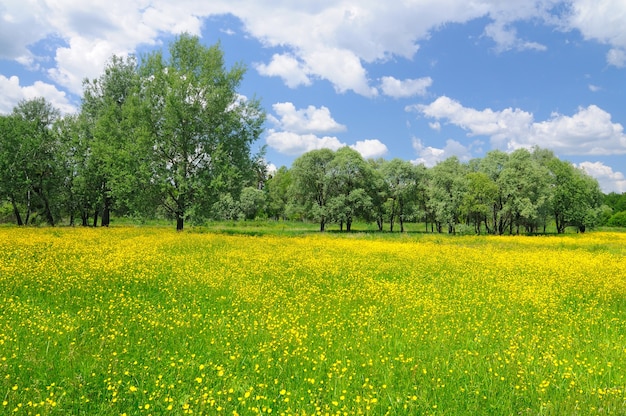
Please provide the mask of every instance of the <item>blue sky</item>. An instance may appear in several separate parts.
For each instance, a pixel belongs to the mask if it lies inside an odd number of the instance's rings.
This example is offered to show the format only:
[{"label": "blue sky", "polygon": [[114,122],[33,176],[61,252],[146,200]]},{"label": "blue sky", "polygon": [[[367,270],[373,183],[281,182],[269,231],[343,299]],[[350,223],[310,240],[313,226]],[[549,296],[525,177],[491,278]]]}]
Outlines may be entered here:
[{"label": "blue sky", "polygon": [[626,192],[626,3],[622,0],[472,0],[423,0],[382,2],[371,0],[214,0],[210,1],[124,0],[91,1],[67,0],[10,0],[0,3],[0,113],[8,113],[20,100],[43,96],[65,113],[75,112],[80,102],[82,78],[98,78],[111,55],[139,54],[166,47],[176,34],[186,32],[200,36],[207,46],[220,40],[228,65],[238,61],[249,68],[239,93],[260,99],[268,115],[266,130],[258,144],[267,146],[267,163],[289,166],[302,152],[323,147],[352,146],[366,157],[400,158],[431,166],[453,154],[465,161],[495,149],[507,151],[535,145],[553,150],[560,158],[571,161],[598,179],[604,192]]}]

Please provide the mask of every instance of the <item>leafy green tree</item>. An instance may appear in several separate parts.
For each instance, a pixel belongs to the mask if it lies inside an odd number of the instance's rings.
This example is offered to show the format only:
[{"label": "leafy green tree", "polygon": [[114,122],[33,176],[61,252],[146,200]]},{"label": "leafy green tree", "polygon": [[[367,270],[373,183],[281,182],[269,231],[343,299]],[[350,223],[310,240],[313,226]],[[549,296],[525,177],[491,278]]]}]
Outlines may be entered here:
[{"label": "leafy green tree", "polygon": [[292,182],[291,172],[287,167],[282,166],[272,175],[268,179],[265,184],[264,190],[266,194],[267,211],[268,217],[276,219],[287,219],[287,207],[290,202],[289,189]]},{"label": "leafy green tree", "polygon": [[13,214],[18,225],[23,225],[24,221],[22,213],[25,206],[30,204],[28,180],[23,168],[27,163],[28,154],[23,151],[21,140],[27,130],[26,123],[22,120],[14,115],[0,115],[0,171],[1,175],[0,186],[0,200],[6,200],[10,203],[13,210]]},{"label": "leafy green tree", "polygon": [[239,206],[245,220],[250,220],[254,219],[257,217],[264,214],[266,201],[264,192],[256,187],[249,186],[244,188],[240,195],[239,202]]},{"label": "leafy green tree", "polygon": [[88,133],[85,138],[88,151],[83,165],[86,184],[94,188],[89,190],[96,195],[91,197],[95,227],[98,214],[102,213],[101,226],[108,226],[110,222],[110,214],[113,209],[128,211],[139,195],[146,197],[141,191],[145,188],[138,180],[140,176],[139,163],[151,152],[149,146],[142,140],[145,136],[136,132],[141,125],[138,96],[140,82],[136,59],[132,56],[125,58],[113,56],[108,63],[102,75],[98,79],[84,81],[84,91],[81,112],[88,129]]},{"label": "leafy green tree", "polygon": [[381,172],[384,180],[387,199],[385,203],[387,216],[390,226],[390,231],[393,232],[394,222],[398,220],[400,227],[400,231],[404,233],[404,223],[412,218],[417,200],[417,196],[418,188],[423,177],[423,166],[415,166],[410,162],[396,158],[381,165]]},{"label": "leafy green tree", "polygon": [[461,209],[464,197],[467,187],[467,169],[459,160],[455,155],[432,167],[428,190],[429,198],[428,203],[434,214],[435,222],[438,232],[442,232],[443,225],[447,225],[449,233],[454,233],[457,225],[460,221]]},{"label": "leafy green tree", "polygon": [[367,187],[369,196],[371,201],[371,205],[369,211],[364,211],[364,216],[366,220],[375,220],[379,231],[383,231],[384,223],[386,217],[385,208],[386,208],[385,204],[387,200],[387,188],[382,170],[382,166],[387,162],[383,159],[371,159],[367,161],[370,166],[370,172],[371,176]]},{"label": "leafy green tree", "polygon": [[609,226],[616,227],[626,227],[626,211],[621,211],[612,215],[607,222],[608,227]]},{"label": "leafy green tree", "polygon": [[583,233],[588,226],[593,226],[598,218],[603,197],[596,180],[590,177],[583,171],[575,167],[569,162],[553,158],[549,164],[552,181],[553,192],[551,200],[551,209],[556,223],[557,233],[564,233],[567,226],[576,226]]},{"label": "leafy green tree", "polygon": [[487,153],[480,161],[478,165],[479,172],[481,172],[488,176],[491,181],[497,185],[497,193],[493,199],[489,217],[486,223],[487,232],[491,234],[503,234],[508,227],[511,220],[510,215],[504,211],[507,196],[503,192],[500,186],[500,177],[504,169],[508,162],[509,158],[508,154],[499,150],[495,150]]},{"label": "leafy green tree", "polygon": [[63,182],[61,191],[64,211],[69,217],[69,224],[74,226],[76,214],[80,214],[85,227],[87,223],[88,213],[92,211],[93,206],[88,200],[95,200],[98,195],[90,187],[86,186],[86,176],[85,162],[89,154],[86,128],[83,117],[78,114],[64,116],[54,124],[54,131],[57,136],[59,144],[59,151],[62,162],[58,167],[63,173]]},{"label": "leafy green tree", "polygon": [[518,234],[520,226],[524,226],[528,232],[536,231],[541,212],[548,199],[548,170],[540,164],[527,149],[518,149],[510,154],[497,182],[504,200],[503,210],[509,219],[509,233],[512,234],[513,226],[515,226]]},{"label": "leafy green tree", "polygon": [[351,227],[355,218],[362,217],[370,210],[371,204],[371,199],[366,188],[371,179],[371,174],[370,167],[356,150],[346,146],[337,150],[334,155],[333,159],[329,165],[329,173],[331,177],[332,190],[329,202],[329,214],[332,219],[340,224],[340,229],[343,230],[343,224],[346,224],[346,231],[351,231]]},{"label": "leafy green tree", "polygon": [[191,215],[207,215],[210,208],[223,192],[237,197],[244,186],[254,181],[254,159],[251,155],[251,146],[261,135],[264,115],[257,100],[244,100],[237,92],[246,70],[239,64],[226,71],[222,50],[218,44],[207,48],[201,44],[198,37],[185,34],[180,36],[170,45],[168,59],[160,51],[148,55],[140,66],[142,101],[145,105],[143,116],[144,126],[152,143],[153,157],[150,168],[153,175],[151,179],[160,196],[161,205],[176,219],[176,230],[183,230],[185,219]]},{"label": "leafy green tree", "polygon": [[331,163],[334,158],[334,152],[329,149],[320,149],[307,152],[299,157],[293,162],[291,170],[292,178],[292,183],[290,191],[294,201],[303,211],[320,224],[320,231],[324,231],[330,216],[328,203],[332,195],[332,186]]},{"label": "leafy green tree", "polygon": [[604,203],[610,207],[613,211],[617,213],[617,212],[626,211],[626,193],[619,194],[615,192],[612,192],[604,196]]},{"label": "leafy green tree", "polygon": [[211,217],[220,220],[238,220],[244,216],[242,212],[238,201],[233,198],[231,194],[226,192],[221,194],[220,195],[218,200],[213,204]]},{"label": "leafy green tree", "polygon": [[61,202],[59,197],[62,181],[59,167],[58,141],[52,131],[52,125],[60,116],[60,112],[43,98],[20,101],[9,116],[2,116],[0,123],[0,166],[2,173],[0,193],[11,203],[18,225],[28,224],[33,213],[39,213],[49,225],[54,225],[61,214]]},{"label": "leafy green tree", "polygon": [[482,172],[471,172],[467,174],[467,190],[463,197],[460,208],[460,213],[466,218],[468,223],[473,224],[476,234],[481,234],[481,225],[485,223],[487,230],[489,226],[488,219],[497,200],[499,191],[497,184],[486,174]]}]

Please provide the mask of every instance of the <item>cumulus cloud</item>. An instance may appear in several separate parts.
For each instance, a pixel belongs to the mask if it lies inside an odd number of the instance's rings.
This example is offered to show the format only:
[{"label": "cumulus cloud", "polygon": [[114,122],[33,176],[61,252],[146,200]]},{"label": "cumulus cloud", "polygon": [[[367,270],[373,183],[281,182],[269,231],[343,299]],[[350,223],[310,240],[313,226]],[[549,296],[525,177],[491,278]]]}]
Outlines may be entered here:
[{"label": "cumulus cloud", "polygon": [[553,113],[548,120],[536,122],[532,113],[517,109],[508,108],[497,112],[489,108],[480,110],[462,106],[458,101],[443,96],[428,105],[416,105],[407,107],[407,111],[415,111],[428,118],[446,121],[467,131],[469,136],[489,136],[494,147],[507,150],[536,145],[549,148],[563,154],[574,155],[599,155],[626,154],[626,137],[621,124],[612,122],[610,114],[595,105],[579,108],[577,113],[571,116]]},{"label": "cumulus cloud", "polygon": [[446,140],[446,145],[442,148],[438,148],[424,145],[423,141],[418,138],[412,138],[412,145],[418,157],[410,162],[417,164],[423,164],[428,167],[433,167],[438,163],[450,157],[454,156],[458,157],[461,161],[466,162],[470,160],[472,156],[471,146],[467,147],[457,141],[450,139]]},{"label": "cumulus cloud", "polygon": [[336,150],[345,146],[337,137],[329,136],[318,137],[316,134],[299,134],[294,132],[282,131],[277,131],[270,129],[267,136],[266,141],[269,146],[281,153],[292,156],[297,156],[310,151],[325,148]]},{"label": "cumulus cloud", "polygon": [[37,81],[33,84],[29,86],[22,86],[18,77],[14,76],[7,78],[0,74],[0,114],[6,114],[10,113],[19,101],[32,99],[40,97],[44,98],[63,113],[74,113],[78,109],[69,101],[65,92],[59,90],[53,85]]},{"label": "cumulus cloud", "polygon": [[304,109],[296,109],[293,103],[289,102],[275,103],[272,107],[279,118],[271,115],[267,118],[281,129],[297,133],[324,133],[345,131],[346,127],[333,119],[328,108],[324,106],[318,108],[314,106],[309,106]]},{"label": "cumulus cloud", "polygon": [[597,179],[603,192],[606,193],[614,192],[618,193],[622,193],[626,192],[626,178],[622,172],[615,172],[611,167],[606,165],[601,162],[590,162],[586,161],[579,164],[576,166],[582,169],[591,176]]},{"label": "cumulus cloud", "polygon": [[[283,49],[267,62],[257,64],[256,69],[263,75],[280,77],[290,86],[310,85],[313,79],[329,80],[338,92],[352,91],[363,96],[375,97],[379,90],[372,85],[363,63],[382,62],[397,56],[411,60],[419,49],[419,42],[428,39],[431,34],[447,23],[462,23],[485,16],[493,22],[485,32],[505,49],[515,44],[519,48],[542,48],[531,41],[518,41],[513,24],[518,20],[545,19],[545,14],[558,0],[546,0],[539,2],[505,2],[489,0],[427,0],[398,4],[391,7],[386,3],[374,0],[279,2],[272,0],[247,1],[217,0],[206,2],[183,0],[174,3],[162,0],[147,3],[143,0],[96,0],[88,2],[42,0],[25,6],[13,0],[0,5],[0,53],[2,57],[32,64],[39,58],[33,55],[32,45],[53,37],[62,41],[63,45],[55,46],[54,65],[49,74],[58,84],[79,93],[82,79],[97,77],[111,54],[123,55],[134,52],[138,46],[158,44],[163,36],[185,32],[200,34],[204,18],[231,13],[242,21],[244,31],[267,46]],[[588,27],[589,36],[601,36]]]},{"label": "cumulus cloud", "polygon": [[377,139],[367,139],[369,140],[357,141],[356,144],[349,146],[361,154],[362,157],[366,159],[383,157],[387,154],[388,150],[387,146],[383,143]]},{"label": "cumulus cloud", "polygon": [[567,29],[574,29],[580,31],[584,38],[601,42],[610,45],[612,48],[607,55],[607,61],[609,64],[621,67],[626,63],[626,33],[623,28],[626,17],[626,2],[619,0],[573,0],[570,5],[570,14],[565,18],[563,23]]},{"label": "cumulus cloud", "polygon": [[[482,17],[486,22],[483,35],[494,40],[497,50],[546,50],[545,46],[531,39],[521,39],[517,32],[516,23],[530,21],[564,30],[578,30],[586,38],[602,42],[612,47],[606,58],[611,65],[622,66],[626,64],[626,32],[622,29],[626,17],[626,3],[620,0],[582,0],[569,0],[567,8],[557,6],[564,4],[564,0],[518,1],[474,0],[426,0],[399,3],[392,6],[377,0],[346,0],[341,2],[326,0],[292,2],[227,0],[197,1],[94,0],[89,2],[42,0],[25,4],[15,1],[0,3],[0,57],[35,66],[41,57],[35,56],[33,45],[53,38],[62,41],[55,46],[54,65],[49,74],[55,82],[73,92],[80,92],[82,78],[97,78],[110,54],[123,55],[134,52],[138,46],[159,44],[164,36],[186,32],[200,34],[204,19],[211,16],[230,14],[241,20],[243,31],[267,47],[282,49],[268,61],[256,64],[256,69],[263,75],[280,77],[291,87],[311,85],[314,80],[327,80],[341,93],[351,91],[367,97],[375,97],[379,92],[368,76],[364,64],[387,61],[396,57],[414,59],[421,42],[449,23],[465,23]],[[398,94],[394,86],[383,84],[383,92]]]},{"label": "cumulus cloud", "polygon": [[266,76],[277,76],[281,77],[287,86],[291,88],[295,88],[301,85],[307,86],[312,84],[308,74],[308,69],[300,62],[290,54],[274,54],[270,63],[268,64],[259,63],[255,64],[255,67],[260,74]]},{"label": "cumulus cloud", "polygon": [[[292,156],[297,156],[312,150],[324,148],[335,150],[348,145],[335,136],[326,134],[346,131],[347,127],[334,120],[328,108],[324,106],[320,107],[310,106],[303,109],[297,109],[292,102],[275,103],[272,107],[277,116],[269,114],[268,120],[275,125],[276,129],[270,129],[266,138],[267,145],[281,153]],[[384,156],[388,150],[385,144],[376,139],[366,139],[349,146],[356,150],[365,158],[374,158]]]},{"label": "cumulus cloud", "polygon": [[415,96],[422,96],[427,93],[427,89],[431,86],[433,82],[432,78],[428,77],[413,79],[399,80],[390,76],[386,76],[381,79],[381,89],[384,94],[394,98],[405,98]]},{"label": "cumulus cloud", "polygon": [[522,40],[518,36],[515,28],[501,21],[497,21],[486,26],[485,31],[485,35],[493,39],[496,44],[496,51],[501,52],[512,50],[528,50],[543,51],[548,50],[546,46],[535,42]]}]

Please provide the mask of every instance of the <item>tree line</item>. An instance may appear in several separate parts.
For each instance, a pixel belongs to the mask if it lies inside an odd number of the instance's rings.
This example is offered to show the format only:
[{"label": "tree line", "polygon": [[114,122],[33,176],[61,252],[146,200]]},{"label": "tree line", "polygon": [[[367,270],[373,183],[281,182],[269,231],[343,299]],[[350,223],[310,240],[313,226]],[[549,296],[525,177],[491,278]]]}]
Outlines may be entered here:
[{"label": "tree line", "polygon": [[567,227],[575,227],[580,233],[591,227],[605,223],[611,214],[611,208],[604,204],[604,196],[596,180],[567,161],[562,161],[549,150],[539,148],[514,150],[511,154],[496,150],[463,164],[457,157],[451,157],[430,168],[399,159],[387,160],[363,160],[359,153],[347,146],[335,152],[325,149],[308,152],[297,159],[289,169],[282,167],[267,183],[267,214],[276,218],[307,218],[318,222],[322,231],[328,223],[335,223],[349,231],[355,218],[376,223],[381,231],[386,225],[391,232],[397,225],[402,232],[406,222],[422,222],[430,232],[508,234],[545,232],[548,224],[554,224],[558,233],[563,233]]},{"label": "tree line", "polygon": [[244,187],[257,184],[264,169],[262,154],[254,155],[251,147],[262,132],[265,115],[258,101],[247,99],[236,93],[246,69],[238,64],[227,70],[219,44],[209,47],[201,45],[198,37],[182,35],[171,44],[167,53],[157,51],[144,57],[139,64],[135,57],[112,57],[100,78],[85,81],[80,111],[76,114],[64,116],[42,97],[20,102],[9,115],[0,116],[0,201],[19,225],[41,221],[53,226],[66,217],[72,226],[78,219],[83,225],[109,225],[111,214],[147,217],[165,216],[176,220],[178,230],[183,230],[185,219],[201,219],[224,194],[238,195]]},{"label": "tree line", "polygon": [[265,115],[258,100],[245,98],[236,93],[246,70],[241,64],[226,69],[220,44],[205,48],[196,36],[182,35],[171,44],[167,52],[157,51],[140,59],[112,57],[99,79],[86,80],[79,113],[64,116],[43,98],[21,101],[10,114],[0,116],[0,215],[21,225],[42,222],[108,226],[113,215],[143,218],[166,218],[175,220],[177,229],[182,230],[186,221],[197,223],[212,219],[242,219],[267,218],[317,221],[322,232],[331,222],[350,232],[354,220],[375,222],[380,230],[403,231],[407,222],[424,222],[426,231],[502,234],[545,232],[547,224],[554,224],[560,234],[569,226],[582,231],[591,226],[620,221],[619,211],[620,195],[603,195],[596,180],[545,148],[519,149],[510,153],[495,150],[464,164],[454,156],[430,168],[399,159],[365,160],[352,148],[312,150],[296,159],[291,167],[268,173],[262,150],[253,155],[252,146],[262,133]]}]

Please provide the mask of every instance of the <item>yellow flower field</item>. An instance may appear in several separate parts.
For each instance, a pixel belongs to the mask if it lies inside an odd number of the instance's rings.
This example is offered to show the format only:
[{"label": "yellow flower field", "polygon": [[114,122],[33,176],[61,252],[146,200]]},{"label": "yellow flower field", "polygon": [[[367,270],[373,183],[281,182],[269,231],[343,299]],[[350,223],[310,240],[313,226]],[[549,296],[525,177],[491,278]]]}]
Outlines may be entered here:
[{"label": "yellow flower field", "polygon": [[163,414],[392,415],[538,415],[626,414],[626,234],[597,232],[588,234],[542,237],[456,237],[433,235],[381,237],[374,235],[238,236],[155,228],[45,229],[0,227],[0,414],[33,415],[159,415]]}]

